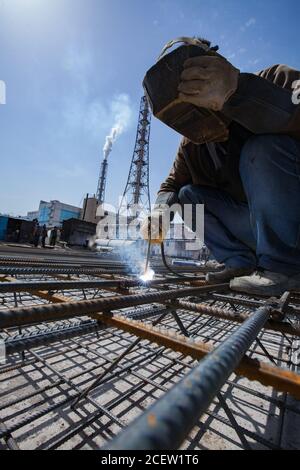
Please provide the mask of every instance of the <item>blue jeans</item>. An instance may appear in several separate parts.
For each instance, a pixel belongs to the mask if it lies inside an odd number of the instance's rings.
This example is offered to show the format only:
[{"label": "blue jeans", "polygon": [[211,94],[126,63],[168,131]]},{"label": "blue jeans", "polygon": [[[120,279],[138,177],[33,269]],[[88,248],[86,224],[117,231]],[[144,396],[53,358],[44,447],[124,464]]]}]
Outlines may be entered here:
[{"label": "blue jeans", "polygon": [[182,188],[179,193],[180,204],[205,204],[205,242],[218,262],[224,263],[228,267],[260,267],[267,270],[288,275],[300,274],[300,142],[287,136],[271,135],[251,137],[243,147],[240,158],[240,174],[247,198],[248,204],[235,201],[229,194],[221,190],[205,186],[193,185],[188,185]]}]

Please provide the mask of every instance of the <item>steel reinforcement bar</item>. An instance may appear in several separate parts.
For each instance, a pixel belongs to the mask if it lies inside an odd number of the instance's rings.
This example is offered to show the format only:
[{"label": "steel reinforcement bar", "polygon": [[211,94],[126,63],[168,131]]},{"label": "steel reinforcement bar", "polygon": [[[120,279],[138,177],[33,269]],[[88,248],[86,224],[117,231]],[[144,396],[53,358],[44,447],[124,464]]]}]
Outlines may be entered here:
[{"label": "steel reinforcement bar", "polygon": [[204,359],[183,379],[161,398],[148,410],[110,443],[105,448],[111,450],[157,450],[178,449],[202,415],[206,411],[213,399],[220,391],[226,381],[237,366],[269,318],[271,307],[266,306],[259,309],[225,341]]},{"label": "steel reinforcement bar", "polygon": [[33,267],[14,267],[16,266],[6,267],[0,266],[0,274],[7,275],[35,275],[70,274],[80,274],[95,275],[100,274],[121,273],[125,273],[129,270],[126,267],[116,268],[111,267],[107,268],[102,267],[89,269],[90,268],[62,268],[55,268]]},{"label": "steel reinforcement bar", "polygon": [[[196,360],[200,360],[212,351],[213,347],[197,339],[189,338],[163,327],[154,327],[139,321],[130,320],[117,313],[113,316],[102,314],[94,314],[93,317],[106,324],[127,332],[132,334],[140,338],[149,340],[149,341],[187,356],[191,357]],[[274,366],[256,359],[253,359],[245,356],[235,370],[236,374],[247,378],[250,380],[256,380],[265,386],[270,386],[279,391],[292,394],[295,398],[300,399],[300,375],[286,369]]]},{"label": "steel reinforcement bar", "polygon": [[[200,304],[195,303],[184,300],[180,300],[176,301],[171,301],[166,304],[175,307],[173,308],[187,310],[195,313],[207,315],[216,318],[224,320],[232,321],[238,323],[242,323],[249,318],[250,313],[232,311],[210,306],[209,305],[200,303]],[[288,334],[300,337],[300,327],[292,325],[291,323],[283,321],[275,321],[270,319],[265,323],[265,328],[270,330]],[[261,301],[260,304],[264,304]]]},{"label": "steel reinforcement bar", "polygon": [[[96,332],[108,326],[99,320],[85,320],[75,325],[61,325],[48,328],[41,332],[34,332],[21,334],[14,337],[8,337],[5,341],[6,356],[41,346],[46,346],[55,342],[78,337],[90,333]],[[148,319],[162,315],[170,311],[165,307],[145,307],[142,308],[126,312],[126,318],[134,319],[135,320]]]},{"label": "steel reinforcement bar", "polygon": [[[60,266],[62,267],[28,266],[24,265],[24,263],[20,266],[13,265],[9,266],[3,266],[0,261],[0,274],[5,275],[34,275],[71,274],[85,274],[89,275],[106,274],[129,274],[134,272],[126,265],[103,265],[99,263],[98,267],[80,267]],[[181,272],[200,273],[204,273],[208,270],[200,268],[196,270],[188,269],[183,270],[177,267],[176,271]],[[169,271],[163,266],[153,266],[156,273],[168,273]]]},{"label": "steel reinforcement bar", "polygon": [[12,354],[21,352],[41,346],[46,346],[52,343],[70,339],[98,331],[105,326],[96,320],[90,320],[77,325],[70,325],[58,327],[34,334],[25,334],[22,336],[18,336],[15,338],[10,338],[5,341],[5,348],[7,356]]},{"label": "steel reinforcement bar", "polygon": [[27,324],[39,323],[46,321],[52,321],[80,316],[88,315],[97,312],[114,310],[157,302],[162,302],[168,300],[215,291],[220,291],[228,289],[228,284],[213,285],[206,286],[177,289],[144,294],[137,294],[122,296],[112,296],[104,298],[91,300],[84,300],[75,302],[40,305],[29,307],[8,309],[1,312],[0,319],[0,328],[16,327]]},{"label": "steel reinforcement bar", "polygon": [[128,280],[124,279],[116,280],[96,280],[56,281],[48,281],[30,282],[26,281],[8,282],[0,282],[0,293],[5,293],[24,292],[22,291],[31,292],[41,290],[43,291],[48,290],[52,291],[57,290],[83,289],[92,288],[100,289],[111,288],[126,288],[142,286],[149,287],[166,284],[178,283],[195,282],[203,280],[205,278],[193,276],[189,278],[175,277],[171,278],[157,279],[145,283],[140,280]]}]

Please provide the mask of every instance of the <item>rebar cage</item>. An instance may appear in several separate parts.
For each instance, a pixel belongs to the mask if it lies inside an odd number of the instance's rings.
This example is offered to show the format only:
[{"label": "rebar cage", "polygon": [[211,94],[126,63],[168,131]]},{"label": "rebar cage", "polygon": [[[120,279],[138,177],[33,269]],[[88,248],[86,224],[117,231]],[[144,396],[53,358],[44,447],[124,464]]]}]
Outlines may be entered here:
[{"label": "rebar cage", "polygon": [[41,250],[2,248],[0,254],[0,317],[1,337],[6,349],[6,358],[0,368],[0,449],[52,449],[177,448],[190,450],[213,449],[298,449],[300,445],[300,382],[299,369],[300,347],[300,295],[292,292],[282,308],[267,299],[232,293],[227,285],[208,286],[203,277],[208,268],[178,268],[185,278],[170,274],[158,260],[154,261],[155,280],[144,285],[129,273],[125,264],[115,259],[103,259],[90,254],[52,252],[50,256]]}]

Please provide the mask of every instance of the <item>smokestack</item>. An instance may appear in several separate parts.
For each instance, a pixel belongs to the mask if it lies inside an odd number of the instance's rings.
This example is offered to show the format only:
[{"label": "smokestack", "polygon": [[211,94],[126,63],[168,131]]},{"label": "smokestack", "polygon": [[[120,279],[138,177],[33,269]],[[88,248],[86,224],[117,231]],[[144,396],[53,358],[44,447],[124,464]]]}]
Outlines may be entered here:
[{"label": "smokestack", "polygon": [[99,205],[104,203],[105,195],[106,182],[107,176],[108,164],[107,157],[104,157],[104,158],[101,164],[100,174],[98,183],[97,194],[97,200]]},{"label": "smokestack", "polygon": [[104,203],[107,176],[108,166],[108,158],[112,150],[113,144],[117,137],[122,131],[121,126],[117,126],[112,128],[110,134],[106,138],[105,143],[103,149],[103,160],[101,164],[100,173],[98,184],[97,193],[97,200],[99,205]]},{"label": "smokestack", "polygon": [[113,103],[114,120],[114,124],[111,130],[109,135],[106,136],[105,143],[103,149],[103,160],[101,164],[100,174],[98,183],[97,194],[97,199],[99,204],[104,204],[105,191],[108,167],[108,158],[112,150],[113,144],[119,136],[127,129],[130,122],[131,116],[131,110],[129,104],[129,99],[127,95],[121,93]]}]

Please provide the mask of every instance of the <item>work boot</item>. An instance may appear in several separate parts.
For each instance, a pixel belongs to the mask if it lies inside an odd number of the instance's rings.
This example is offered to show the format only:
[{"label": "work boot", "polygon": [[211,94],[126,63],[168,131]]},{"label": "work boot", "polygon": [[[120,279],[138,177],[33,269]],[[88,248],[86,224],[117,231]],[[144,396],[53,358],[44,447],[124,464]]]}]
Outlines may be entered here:
[{"label": "work boot", "polygon": [[293,276],[288,276],[278,273],[267,271],[258,272],[258,271],[249,276],[237,277],[231,281],[230,288],[235,291],[246,293],[251,295],[266,296],[270,297],[275,296],[280,296],[287,291],[300,291],[300,274]]},{"label": "work boot", "polygon": [[206,281],[213,284],[220,283],[225,283],[230,281],[234,278],[242,276],[246,276],[250,275],[254,272],[254,268],[252,267],[246,267],[234,268],[226,267],[221,271],[208,273],[206,276]]}]

